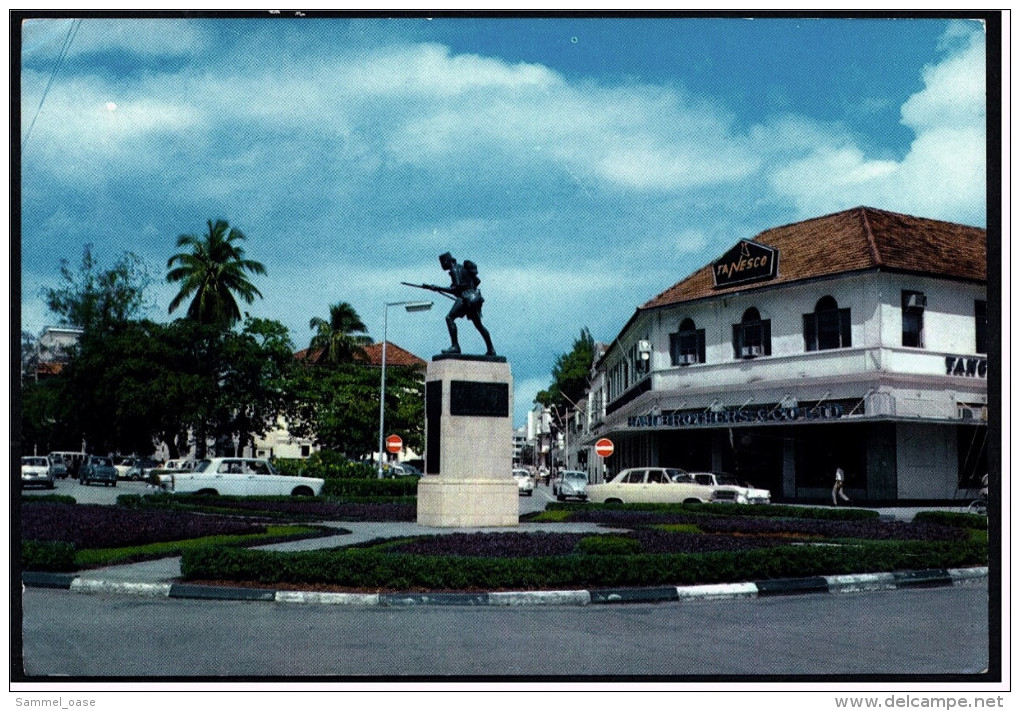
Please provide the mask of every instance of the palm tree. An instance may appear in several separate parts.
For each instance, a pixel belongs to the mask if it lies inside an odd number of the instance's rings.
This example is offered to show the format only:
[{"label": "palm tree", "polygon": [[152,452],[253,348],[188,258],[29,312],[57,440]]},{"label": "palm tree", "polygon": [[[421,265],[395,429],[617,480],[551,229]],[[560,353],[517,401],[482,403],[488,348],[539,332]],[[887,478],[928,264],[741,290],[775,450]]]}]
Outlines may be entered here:
[{"label": "palm tree", "polygon": [[208,234],[200,238],[189,234],[178,236],[177,247],[190,249],[174,255],[167,261],[167,282],[181,282],[181,288],[170,304],[168,312],[173,312],[185,299],[192,298],[187,314],[188,318],[202,324],[214,324],[226,329],[241,319],[235,294],[249,304],[262,295],[248,279],[247,273],[265,275],[266,269],[260,262],[244,259],[244,249],[235,243],[246,239],[244,234],[224,220],[208,220]]},{"label": "palm tree", "polygon": [[309,345],[309,356],[315,351],[320,351],[315,357],[317,362],[335,364],[351,361],[355,355],[364,355],[364,346],[371,344],[373,339],[366,335],[366,327],[353,307],[347,301],[329,306],[330,315],[328,320],[318,317],[311,318],[309,326],[316,332]]}]

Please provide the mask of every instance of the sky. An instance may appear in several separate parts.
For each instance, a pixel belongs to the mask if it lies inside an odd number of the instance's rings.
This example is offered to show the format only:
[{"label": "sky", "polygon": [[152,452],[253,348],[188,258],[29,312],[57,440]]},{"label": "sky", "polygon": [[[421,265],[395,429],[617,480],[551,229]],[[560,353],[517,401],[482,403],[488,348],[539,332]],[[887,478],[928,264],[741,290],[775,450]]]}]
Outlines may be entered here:
[{"label": "sky", "polygon": [[[948,18],[615,17],[360,17],[285,13],[260,16],[49,18],[24,21],[21,36],[21,328],[36,335],[57,321],[40,296],[43,288],[60,286],[60,261],[78,266],[86,243],[103,269],[129,251],[141,257],[153,279],[146,317],[164,321],[185,315],[167,308],[177,289],[164,278],[179,234],[204,234],[208,220],[224,219],[244,233],[246,256],[265,264],[268,274],[252,278],[263,297],[243,310],[287,325],[296,350],[308,346],[312,317],[328,318],[330,303],[350,302],[375,340],[388,340],[427,360],[450,344],[443,319],[450,301],[399,282],[449,284],[437,258],[443,251],[478,264],[485,300],[483,318],[499,354],[507,357],[514,380],[514,425],[523,425],[537,392],[548,387],[555,362],[587,327],[597,341],[612,342],[638,306],[762,230],[862,205],[986,227],[985,30],[980,21]],[[482,353],[485,347],[470,322],[460,320],[463,352]],[[435,300],[432,311],[409,313],[389,302]]]}]

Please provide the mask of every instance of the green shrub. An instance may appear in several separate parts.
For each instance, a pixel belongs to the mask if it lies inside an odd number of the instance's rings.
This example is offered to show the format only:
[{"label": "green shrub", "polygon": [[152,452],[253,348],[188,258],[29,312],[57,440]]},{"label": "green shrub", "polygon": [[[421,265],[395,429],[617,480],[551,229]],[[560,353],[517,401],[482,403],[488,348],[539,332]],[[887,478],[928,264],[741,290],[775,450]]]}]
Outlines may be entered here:
[{"label": "green shrub", "polygon": [[77,569],[75,561],[75,548],[73,544],[61,542],[39,541],[23,541],[21,552],[23,570],[58,572],[73,571]]},{"label": "green shrub", "polygon": [[401,477],[389,479],[377,479],[373,473],[373,478],[368,479],[348,478],[326,480],[322,495],[350,498],[379,497],[416,497],[417,491],[418,477]]},{"label": "green shrub", "polygon": [[767,517],[778,518],[802,518],[832,520],[860,520],[877,519],[880,515],[877,510],[870,509],[791,506],[772,504],[767,505],[713,504],[608,504],[587,503],[581,504],[571,503],[551,502],[546,505],[546,512],[565,511],[576,512],[590,510],[625,510],[670,513],[682,513],[687,515]]},{"label": "green shrub", "polygon": [[576,545],[575,552],[586,555],[626,555],[640,553],[641,547],[639,541],[633,538],[616,535],[596,535],[581,539]]},{"label": "green shrub", "polygon": [[272,463],[275,468],[283,474],[295,476],[308,476],[326,479],[367,479],[376,477],[377,473],[374,465],[363,462],[356,462],[336,452],[324,450],[314,453],[306,459],[274,459]]},{"label": "green shrub", "polygon": [[22,503],[52,503],[73,504],[77,503],[76,499],[72,496],[56,494],[50,494],[48,495],[40,495],[24,496],[20,499]]},{"label": "green shrub", "polygon": [[522,558],[497,558],[390,554],[378,548],[320,550],[290,553],[220,548],[202,548],[184,551],[180,568],[184,579],[214,579],[278,583],[324,583],[358,588],[407,590],[418,587],[436,590],[479,589],[522,589],[710,584],[776,578],[987,565],[987,546],[972,542],[929,543],[916,541],[884,541],[857,545],[785,546],[759,550],[692,554],[579,554]]},{"label": "green shrub", "polygon": [[914,517],[914,522],[920,522],[935,523],[962,528],[981,530],[988,530],[988,520],[987,516],[962,512],[936,511],[920,511]]}]

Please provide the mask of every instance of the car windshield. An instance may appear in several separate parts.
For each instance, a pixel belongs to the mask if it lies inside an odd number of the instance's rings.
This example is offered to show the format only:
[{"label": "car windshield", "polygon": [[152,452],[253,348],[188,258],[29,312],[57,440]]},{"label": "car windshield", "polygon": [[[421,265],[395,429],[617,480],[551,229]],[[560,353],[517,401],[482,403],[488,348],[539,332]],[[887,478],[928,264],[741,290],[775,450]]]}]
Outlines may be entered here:
[{"label": "car windshield", "polygon": [[585,472],[577,471],[567,471],[563,473],[564,478],[571,479],[587,481],[587,475]]},{"label": "car windshield", "polygon": [[46,459],[41,457],[22,457],[22,464],[32,466],[40,466],[44,467],[49,465]]},{"label": "car windshield", "polygon": [[206,471],[211,464],[211,460],[204,459],[198,461],[195,465],[193,471],[200,473]]},{"label": "car windshield", "polygon": [[738,486],[740,485],[737,479],[733,476],[728,474],[722,473],[716,473],[716,479],[719,485]]},{"label": "car windshield", "polygon": [[523,478],[531,476],[526,472],[524,471],[513,471],[513,476],[517,478]]}]

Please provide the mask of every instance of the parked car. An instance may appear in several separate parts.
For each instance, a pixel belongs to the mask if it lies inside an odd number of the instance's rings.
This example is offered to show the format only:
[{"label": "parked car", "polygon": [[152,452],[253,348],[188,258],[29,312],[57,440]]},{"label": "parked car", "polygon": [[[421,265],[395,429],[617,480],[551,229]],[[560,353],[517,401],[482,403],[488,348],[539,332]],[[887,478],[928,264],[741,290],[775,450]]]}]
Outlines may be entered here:
[{"label": "parked car", "polygon": [[596,503],[708,503],[712,497],[713,487],[696,482],[691,474],[679,468],[651,467],[624,469],[610,481],[605,483],[588,485],[586,490],[589,500]]},{"label": "parked car", "polygon": [[[61,462],[64,466],[64,471],[67,472],[63,476],[77,479],[81,467],[88,455],[83,452],[65,451],[54,451],[47,454],[51,462]],[[61,476],[59,468],[57,470],[57,476]]]},{"label": "parked car", "polygon": [[39,486],[51,489],[55,489],[55,475],[50,463],[46,457],[38,456],[23,456],[21,459],[21,483],[22,487],[31,486]]},{"label": "parked car", "polygon": [[65,460],[65,459],[52,453],[47,456],[47,460],[55,478],[64,479],[69,476],[68,466],[69,460]]},{"label": "parked car", "polygon": [[715,487],[711,501],[719,503],[756,504],[767,504],[771,502],[770,490],[757,488],[746,482],[740,482],[735,476],[721,472],[697,472],[692,475],[697,482]]},{"label": "parked car", "polygon": [[151,471],[160,466],[160,463],[153,459],[149,458],[136,458],[126,472],[123,478],[134,481],[139,481],[145,479]]},{"label": "parked car", "polygon": [[528,470],[524,469],[513,469],[512,474],[517,483],[519,491],[519,495],[532,496],[535,489],[535,482]]},{"label": "parked car", "polygon": [[169,459],[158,468],[162,470],[173,471],[189,471],[193,470],[196,464],[193,460],[181,459]]},{"label": "parked car", "polygon": [[568,498],[576,498],[582,501],[586,501],[588,497],[586,490],[588,483],[588,476],[587,472],[576,470],[561,470],[556,476],[553,481],[553,493],[559,501],[564,501]]},{"label": "parked car", "polygon": [[129,456],[115,456],[113,459],[113,463],[117,473],[118,479],[122,480],[127,478],[127,472],[131,467],[133,465],[136,458]]},{"label": "parked car", "polygon": [[394,463],[385,468],[383,473],[385,477],[397,477],[412,476],[421,477],[425,475],[415,466],[405,463]]},{"label": "parked car", "polygon": [[116,486],[118,477],[117,472],[112,459],[109,457],[92,455],[86,458],[79,471],[79,484],[89,485],[93,482],[100,482],[110,486]]},{"label": "parked car", "polygon": [[161,488],[174,493],[188,493],[218,495],[251,496],[316,496],[320,494],[324,485],[324,480],[320,478],[284,475],[279,473],[267,459],[230,457],[198,460],[192,470],[163,473],[157,472]]}]

